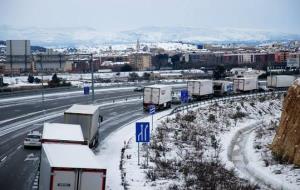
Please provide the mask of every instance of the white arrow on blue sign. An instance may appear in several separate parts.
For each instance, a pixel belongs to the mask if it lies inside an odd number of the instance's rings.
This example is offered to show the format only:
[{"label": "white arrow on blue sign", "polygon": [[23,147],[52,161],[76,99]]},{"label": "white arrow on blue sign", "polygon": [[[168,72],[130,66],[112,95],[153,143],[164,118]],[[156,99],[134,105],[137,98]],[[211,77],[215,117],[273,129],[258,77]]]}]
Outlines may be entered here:
[{"label": "white arrow on blue sign", "polygon": [[149,113],[151,114],[155,114],[156,110],[154,105],[150,105],[152,106],[149,106]]},{"label": "white arrow on blue sign", "polygon": [[150,126],[149,122],[137,122],[136,125],[136,142],[150,142]]}]

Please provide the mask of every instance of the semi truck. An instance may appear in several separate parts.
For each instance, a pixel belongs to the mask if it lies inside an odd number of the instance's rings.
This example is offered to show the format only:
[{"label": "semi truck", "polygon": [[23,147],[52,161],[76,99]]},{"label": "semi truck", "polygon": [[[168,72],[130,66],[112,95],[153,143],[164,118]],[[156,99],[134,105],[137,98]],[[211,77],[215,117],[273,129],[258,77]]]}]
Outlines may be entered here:
[{"label": "semi truck", "polygon": [[245,92],[254,91],[258,90],[258,82],[257,78],[236,78],[234,79],[233,80],[234,88],[235,92]]},{"label": "semi truck", "polygon": [[41,160],[40,164],[39,189],[42,190],[105,190],[106,174],[106,169],[102,169],[95,157],[92,151],[85,145],[66,144],[50,143],[45,143],[42,145]]},{"label": "semi truck", "polygon": [[77,124],[81,126],[82,131],[85,143],[89,145],[90,148],[95,147],[98,143],[99,133],[98,135],[98,130],[103,119],[99,112],[99,106],[93,105],[86,105],[74,104],[73,106],[68,109],[64,112],[64,123],[69,124]]},{"label": "semi truck", "polygon": [[85,143],[80,125],[71,124],[55,123],[44,123],[42,139],[42,143],[59,143],[76,144],[80,144],[84,145]]},{"label": "semi truck", "polygon": [[152,86],[148,86],[144,87],[143,98],[143,107],[145,111],[149,109],[147,108],[151,105],[155,106],[157,110],[161,110],[163,109],[170,108],[171,107],[172,95],[172,87],[167,85],[150,85]]},{"label": "semi truck", "polygon": [[279,88],[285,88],[291,86],[293,82],[296,78],[295,76],[289,75],[272,75],[274,76],[269,76],[267,77],[267,81],[268,87]]},{"label": "semi truck", "polygon": [[213,85],[214,95],[219,96],[225,95],[229,95],[233,93],[233,82],[229,81],[221,80],[215,80],[214,82],[213,80]]},{"label": "semi truck", "polygon": [[193,98],[197,100],[204,98],[208,98],[212,97],[214,92],[213,91],[213,81],[211,80],[191,80],[187,82],[188,94]]}]

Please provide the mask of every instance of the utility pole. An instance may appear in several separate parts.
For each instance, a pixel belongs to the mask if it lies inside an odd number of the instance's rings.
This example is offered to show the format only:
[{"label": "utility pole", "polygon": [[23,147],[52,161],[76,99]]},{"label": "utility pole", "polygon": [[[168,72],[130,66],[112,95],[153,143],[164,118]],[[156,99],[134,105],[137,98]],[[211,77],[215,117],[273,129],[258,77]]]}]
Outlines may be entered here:
[{"label": "utility pole", "polygon": [[91,58],[90,60],[91,68],[91,73],[92,87],[92,102],[94,105],[94,97],[95,99],[94,94],[94,73],[93,58],[93,54],[90,54]]},{"label": "utility pole", "polygon": [[10,72],[11,76],[12,78],[13,76],[13,67],[12,63],[13,65],[12,60],[13,56],[12,55],[12,42],[13,41],[9,40],[10,48],[10,56],[9,54],[10,58],[10,70],[11,74]]},{"label": "utility pole", "polygon": [[272,81],[272,71],[271,67],[272,63],[270,61],[269,64],[270,62],[270,67],[269,68],[270,74],[271,86],[271,88],[273,84],[272,83],[273,79]]},{"label": "utility pole", "polygon": [[45,116],[45,111],[44,96],[44,90],[43,75],[43,67],[42,60],[42,56],[43,55],[39,54],[40,62],[41,74],[42,88],[42,103],[43,113]]}]

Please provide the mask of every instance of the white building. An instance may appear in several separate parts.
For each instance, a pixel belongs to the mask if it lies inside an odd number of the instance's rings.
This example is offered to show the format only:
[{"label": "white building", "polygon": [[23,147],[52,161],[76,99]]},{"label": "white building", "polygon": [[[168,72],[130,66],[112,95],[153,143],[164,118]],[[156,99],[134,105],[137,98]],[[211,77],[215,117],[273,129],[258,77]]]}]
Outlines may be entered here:
[{"label": "white building", "polygon": [[65,54],[56,53],[54,52],[51,53],[47,52],[49,53],[34,55],[33,58],[33,63],[32,70],[35,72],[42,72],[40,71],[52,73],[55,72],[63,72],[65,69],[66,63],[66,59],[67,59]]},{"label": "white building", "polygon": [[299,68],[300,64],[300,52],[296,53],[290,53],[288,58],[287,61],[287,67],[292,68]]},{"label": "white building", "polygon": [[6,43],[6,72],[17,73],[21,72],[25,72],[31,69],[32,60],[30,40],[7,40]]},{"label": "white building", "polygon": [[255,54],[247,53],[243,53],[245,54],[239,54],[238,57],[238,63],[254,63],[256,61],[255,58]]},{"label": "white building", "polygon": [[6,55],[31,55],[31,49],[30,40],[7,40],[6,43]]}]

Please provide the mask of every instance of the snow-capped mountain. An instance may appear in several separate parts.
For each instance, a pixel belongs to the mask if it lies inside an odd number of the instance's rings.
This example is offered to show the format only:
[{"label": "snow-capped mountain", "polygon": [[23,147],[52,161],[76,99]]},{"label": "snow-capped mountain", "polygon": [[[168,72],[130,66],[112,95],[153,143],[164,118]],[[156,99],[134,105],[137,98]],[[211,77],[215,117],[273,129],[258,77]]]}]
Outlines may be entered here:
[{"label": "snow-capped mountain", "polygon": [[5,25],[0,26],[0,36],[2,40],[11,39],[30,39],[34,45],[53,46],[77,46],[84,45],[93,46],[101,44],[119,44],[134,43],[138,39],[144,42],[168,42],[173,41],[196,42],[243,42],[266,41],[298,40],[300,39],[300,34],[294,34],[271,32],[273,31],[247,29],[225,28],[214,29],[206,28],[176,27],[145,27],[134,30],[130,30],[111,33],[102,33],[91,27],[75,27],[53,28],[40,28],[36,27],[18,28]]}]

